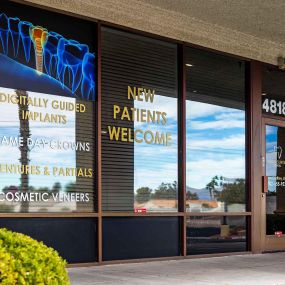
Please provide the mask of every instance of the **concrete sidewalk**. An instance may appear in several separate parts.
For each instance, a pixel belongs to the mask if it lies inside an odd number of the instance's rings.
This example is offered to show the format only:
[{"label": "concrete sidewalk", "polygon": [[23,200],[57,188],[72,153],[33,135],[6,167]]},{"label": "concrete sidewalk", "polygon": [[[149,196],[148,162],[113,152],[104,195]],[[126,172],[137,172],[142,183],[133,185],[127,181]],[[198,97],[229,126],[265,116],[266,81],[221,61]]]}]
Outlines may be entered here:
[{"label": "concrete sidewalk", "polygon": [[260,285],[285,285],[285,253],[271,253],[273,254],[253,255],[246,255],[223,257],[196,259],[192,259],[173,261],[149,262],[145,263],[113,265],[83,268],[73,268],[68,270],[72,285],[117,285],[193,285],[207,285],[211,284],[224,285],[238,284],[251,285],[255,284]]}]

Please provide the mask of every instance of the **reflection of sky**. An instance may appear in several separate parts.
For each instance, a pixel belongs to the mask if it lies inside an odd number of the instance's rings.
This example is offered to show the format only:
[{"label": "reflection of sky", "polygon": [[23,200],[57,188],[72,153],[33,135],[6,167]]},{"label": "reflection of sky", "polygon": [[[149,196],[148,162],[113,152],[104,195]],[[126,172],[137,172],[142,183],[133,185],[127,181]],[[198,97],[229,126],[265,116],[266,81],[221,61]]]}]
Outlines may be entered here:
[{"label": "reflection of sky", "polygon": [[277,174],[277,154],[276,150],[277,144],[277,135],[278,127],[274,126],[266,125],[266,175],[269,176],[268,185],[269,187],[269,191],[274,192],[276,191],[276,183],[275,185],[276,180],[275,178]]},{"label": "reflection of sky", "polygon": [[172,183],[177,180],[177,165],[178,167],[177,154],[177,99],[175,98],[156,95],[154,97],[153,103],[134,100],[134,107],[139,109],[154,110],[164,112],[167,114],[167,121],[166,125],[151,123],[147,123],[135,122],[134,125],[135,129],[150,130],[153,132],[158,131],[161,133],[171,133],[172,142],[170,146],[141,143],[134,143],[134,155],[135,159],[134,164],[134,190],[144,186],[153,189],[157,188],[162,182],[167,183]]},{"label": "reflection of sky", "polygon": [[198,189],[205,188],[207,183],[216,175],[228,178],[245,178],[245,112],[241,110],[192,101],[186,101],[186,112],[187,120],[186,124],[187,132],[187,153],[186,157],[187,161],[187,174],[186,179],[187,186]]},{"label": "reflection of sky", "polygon": [[[32,92],[28,92],[29,97],[36,98],[48,99],[48,108],[42,108],[29,106],[29,111],[53,114],[66,115],[67,119],[67,124],[44,123],[37,121],[29,121],[31,137],[34,141],[36,139],[50,141],[50,140],[75,142],[75,112],[55,110],[51,108],[50,104],[52,100],[62,100],[66,102],[75,102],[75,99],[71,98],[49,95]],[[74,150],[66,150],[50,149],[47,145],[44,149],[37,147],[32,148],[29,154],[30,165],[40,165],[42,170],[44,166],[48,166],[50,169],[54,166],[61,167],[76,167],[76,154]],[[4,136],[11,137],[19,137],[19,125],[18,105],[5,103],[0,103],[0,138]],[[56,182],[60,181],[61,185],[64,185],[70,182],[75,182],[75,177],[67,177],[61,176],[59,177],[39,175],[29,175],[29,182],[30,186],[39,187],[51,187]],[[20,152],[17,146],[6,146],[0,145],[0,164],[15,164],[19,165]],[[20,183],[20,175],[15,175],[0,173],[0,186],[1,190],[4,186],[19,185]],[[13,89],[0,88],[1,93],[11,94],[15,93]]]}]

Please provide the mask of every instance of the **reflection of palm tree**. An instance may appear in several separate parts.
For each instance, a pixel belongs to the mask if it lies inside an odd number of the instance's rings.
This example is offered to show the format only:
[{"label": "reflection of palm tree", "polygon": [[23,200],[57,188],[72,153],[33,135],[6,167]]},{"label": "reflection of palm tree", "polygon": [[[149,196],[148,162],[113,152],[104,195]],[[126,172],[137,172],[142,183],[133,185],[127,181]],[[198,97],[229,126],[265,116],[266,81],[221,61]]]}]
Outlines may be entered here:
[{"label": "reflection of palm tree", "polygon": [[[27,192],[29,188],[29,176],[27,172],[24,168],[29,165],[29,156],[28,139],[30,136],[29,120],[25,120],[22,115],[24,113],[28,112],[28,104],[20,104],[20,97],[26,97],[26,102],[28,98],[28,94],[26,91],[16,90],[16,93],[18,101],[19,120],[20,124],[20,130],[19,128],[20,133],[19,135],[22,139],[22,143],[19,147],[21,155],[19,160],[21,164],[22,170],[21,178],[20,181],[21,181],[20,188],[21,192]],[[22,201],[21,206],[21,212],[28,212],[29,206],[29,205],[28,201]]]},{"label": "reflection of palm tree", "polygon": [[211,200],[215,200],[214,199],[215,186],[218,186],[219,185],[217,181],[218,180],[218,176],[214,176],[211,180],[206,186],[206,189],[209,190],[210,198]]}]

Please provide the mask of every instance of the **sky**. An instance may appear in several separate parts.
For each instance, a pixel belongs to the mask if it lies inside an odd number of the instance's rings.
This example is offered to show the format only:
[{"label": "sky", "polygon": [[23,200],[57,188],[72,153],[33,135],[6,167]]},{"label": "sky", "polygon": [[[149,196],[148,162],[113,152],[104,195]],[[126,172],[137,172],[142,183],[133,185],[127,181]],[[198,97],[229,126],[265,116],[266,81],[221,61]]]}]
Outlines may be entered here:
[{"label": "sky", "polygon": [[232,179],[241,178],[245,178],[245,111],[226,107],[191,101],[187,101],[186,106],[187,119],[186,123],[187,135],[187,140],[186,144],[187,152],[187,163],[186,182],[187,186],[198,189],[205,188],[206,184],[210,182],[212,177],[216,176],[221,176]]},{"label": "sky", "polygon": [[[245,177],[245,111],[203,103],[191,101],[187,101],[186,106],[187,126],[186,141],[187,151],[187,169],[186,178],[187,186],[198,189],[205,188],[206,184],[216,175],[234,179]],[[155,189],[163,182],[170,183],[177,180],[177,134],[177,98],[155,95],[153,104],[145,102],[135,101],[135,108],[153,109],[163,111],[167,113],[168,123],[164,126],[160,126],[152,124],[144,124],[135,122],[135,128],[158,130],[161,132],[171,132],[173,140],[171,147],[167,147],[159,145],[149,145],[141,143],[135,143],[135,180],[134,191],[140,187],[145,186]]]},{"label": "sky", "polygon": [[[75,142],[75,112],[55,110],[53,110],[49,103],[47,108],[42,108],[29,106],[29,111],[67,115],[67,124],[59,124],[30,121],[29,120],[31,137],[33,140],[38,139],[66,141]],[[51,167],[55,166],[62,167],[76,167],[76,162],[75,151],[71,150],[61,150],[55,149],[34,147],[30,151],[30,165],[47,166]],[[18,104],[0,103],[0,112],[1,116],[0,123],[0,140],[3,136],[10,137],[19,137],[19,125]],[[75,177],[59,177],[39,175],[30,175],[30,185],[36,187],[47,187],[51,188],[54,183],[59,181],[63,185],[71,182],[75,182]],[[17,146],[7,146],[0,143],[0,164],[15,164],[19,165],[20,152]],[[6,186],[16,186],[20,184],[20,175],[15,175],[0,173],[0,189]],[[58,99],[56,100],[62,99],[67,102],[75,102],[75,99],[66,97],[60,97],[52,95],[32,92],[28,92],[29,96],[33,98],[42,98],[51,100]],[[0,88],[0,93],[10,94],[14,94],[14,89]]]},{"label": "sky", "polygon": [[152,123],[143,123],[135,121],[134,126],[135,129],[150,130],[153,132],[158,131],[161,133],[171,133],[172,142],[170,146],[158,145],[153,144],[151,145],[144,143],[134,143],[134,154],[135,159],[134,164],[134,191],[141,187],[148,187],[155,190],[162,182],[167,183],[172,183],[178,180],[177,165],[178,164],[177,155],[177,99],[175,98],[156,95],[154,97],[153,103],[141,101],[134,101],[134,107],[139,109],[154,110],[164,112],[167,114],[167,123],[164,125]]},{"label": "sky", "polygon": [[[187,186],[198,189],[204,188],[214,175],[230,178],[245,178],[245,111],[192,101],[187,101],[186,105],[187,147],[187,169],[186,178]],[[148,123],[135,122],[135,129],[158,131],[171,133],[173,143],[169,146],[140,143],[134,143],[135,160],[134,167],[134,192],[140,187],[149,187],[154,190],[162,183],[172,183],[178,180],[178,157],[177,106],[177,98],[155,95],[153,103],[137,101],[134,102],[136,108],[166,112],[167,116],[167,125]],[[41,112],[63,114],[67,116],[67,125],[37,122],[30,121],[31,135],[33,139],[53,139],[61,141],[75,141],[75,113],[68,111],[56,111],[48,107]],[[75,151],[71,150],[66,151],[34,148],[30,152],[30,165],[50,166],[75,167],[76,163]],[[18,106],[13,104],[0,103],[0,138],[4,136],[19,136]],[[0,145],[0,163],[19,164],[20,152],[17,147]],[[40,176],[30,175],[30,184],[35,187],[44,186],[50,187],[60,179],[50,176]],[[0,174],[0,188],[9,185],[19,185],[20,175],[10,175]],[[29,92],[30,97],[57,99],[61,97],[33,92]],[[62,185],[75,181],[75,177],[61,177],[60,181]],[[13,89],[0,88],[0,92],[7,93],[14,93]],[[66,102],[75,102],[73,98],[62,97]],[[30,106],[30,111],[39,111],[39,108]]]},{"label": "sky", "polygon": [[[277,169],[277,155],[278,155],[277,151],[278,143],[277,139],[277,135],[278,129],[281,127],[276,126],[266,125],[266,175],[269,176],[268,181],[269,191],[274,192],[276,191],[276,186],[275,181],[276,183]],[[284,150],[282,149],[280,153],[280,160],[283,160],[285,148]]]}]

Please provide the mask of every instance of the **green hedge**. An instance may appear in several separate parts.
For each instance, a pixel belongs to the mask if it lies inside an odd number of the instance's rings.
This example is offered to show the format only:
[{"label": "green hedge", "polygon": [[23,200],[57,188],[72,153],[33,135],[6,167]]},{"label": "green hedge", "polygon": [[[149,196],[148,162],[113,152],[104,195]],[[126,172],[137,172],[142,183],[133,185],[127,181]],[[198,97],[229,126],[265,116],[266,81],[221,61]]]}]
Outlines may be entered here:
[{"label": "green hedge", "polygon": [[70,284],[67,272],[65,267],[66,263],[58,254],[54,249],[48,247],[41,242],[39,242],[25,235],[9,231],[6,229],[0,229],[0,284],[7,285],[31,285],[29,284],[38,285],[66,285]]}]

